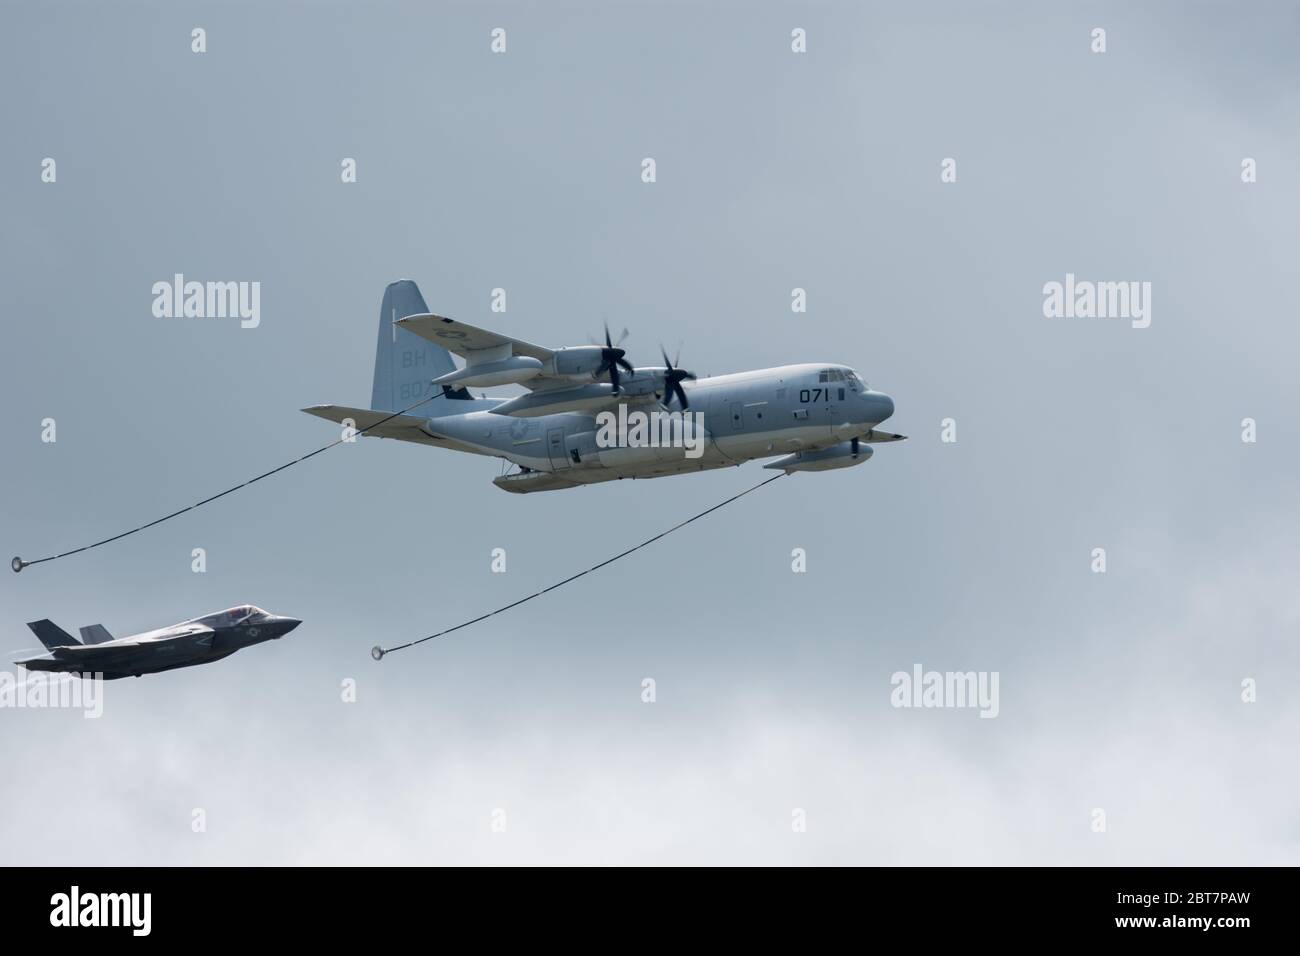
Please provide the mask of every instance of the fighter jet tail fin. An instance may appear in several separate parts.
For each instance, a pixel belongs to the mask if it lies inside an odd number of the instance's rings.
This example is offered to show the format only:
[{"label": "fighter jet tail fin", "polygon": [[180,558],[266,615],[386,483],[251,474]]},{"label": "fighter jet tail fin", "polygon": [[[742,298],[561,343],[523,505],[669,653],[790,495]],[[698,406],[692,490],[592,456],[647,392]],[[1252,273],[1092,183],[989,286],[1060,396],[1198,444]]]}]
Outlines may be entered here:
[{"label": "fighter jet tail fin", "polygon": [[90,645],[104,643],[113,640],[111,633],[101,624],[88,625],[79,629],[83,644]]},{"label": "fighter jet tail fin", "polygon": [[74,646],[80,646],[80,642],[64,631],[48,619],[44,619],[36,622],[32,622],[27,625],[47,649],[52,650],[59,647]]},{"label": "fighter jet tail fin", "polygon": [[[381,306],[371,402],[371,409],[393,411],[406,409],[422,397],[431,399],[462,397],[442,387],[432,385],[432,380],[455,370],[455,362],[447,350],[395,324],[399,320],[410,315],[425,314],[429,311],[416,283],[410,280],[398,280],[386,288]],[[425,418],[432,417],[431,402],[411,411],[413,415]]]}]

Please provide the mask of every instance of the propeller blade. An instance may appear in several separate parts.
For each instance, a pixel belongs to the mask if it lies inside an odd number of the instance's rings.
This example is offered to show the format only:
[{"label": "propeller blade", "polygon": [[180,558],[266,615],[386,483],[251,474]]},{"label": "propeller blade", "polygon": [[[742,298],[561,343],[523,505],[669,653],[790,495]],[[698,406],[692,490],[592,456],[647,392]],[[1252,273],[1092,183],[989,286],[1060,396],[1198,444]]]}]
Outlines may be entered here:
[{"label": "propeller blade", "polygon": [[618,394],[620,390],[620,378],[618,364],[617,362],[609,363],[608,371],[614,394]]},{"label": "propeller blade", "polygon": [[682,411],[686,411],[689,407],[689,403],[680,382],[674,382],[674,391],[680,403]]},{"label": "propeller blade", "polygon": [[628,372],[629,376],[634,376],[635,370],[631,363],[623,358],[619,358],[616,364],[622,367],[626,371]]}]

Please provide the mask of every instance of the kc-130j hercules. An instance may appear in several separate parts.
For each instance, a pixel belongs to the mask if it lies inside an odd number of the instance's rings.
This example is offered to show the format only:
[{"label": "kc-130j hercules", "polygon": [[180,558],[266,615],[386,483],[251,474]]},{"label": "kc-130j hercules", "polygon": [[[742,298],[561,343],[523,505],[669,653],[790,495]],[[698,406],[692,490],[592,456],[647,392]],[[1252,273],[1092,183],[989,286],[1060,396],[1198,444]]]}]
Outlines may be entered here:
[{"label": "kc-130j hercules", "polygon": [[245,647],[282,637],[301,623],[298,619],[271,614],[255,606],[244,605],[145,633],[114,639],[101,624],[80,628],[83,644],[47,619],[27,624],[51,655],[15,661],[30,671],[68,672],[84,676],[101,675],[103,679],[114,679],[209,663],[226,657]]},{"label": "kc-130j hercules", "polygon": [[[382,302],[370,410],[331,405],[313,406],[302,410],[376,437],[390,438],[507,459],[520,469],[493,480],[502,489],[521,493],[565,488],[622,478],[650,478],[736,465],[755,459],[778,457],[764,467],[794,471],[818,471],[857,465],[871,457],[870,443],[898,441],[906,437],[876,430],[895,411],[891,396],[869,388],[847,365],[799,364],[697,379],[664,356],[664,366],[633,367],[606,330],[604,344],[552,350],[430,313],[415,283],[405,279],[388,286]],[[601,441],[600,413],[621,411],[625,423],[633,411],[670,413],[674,404],[704,426],[698,448],[627,441]],[[467,388],[519,384],[529,392],[513,398],[472,397]],[[450,353],[458,354],[466,364],[458,368]],[[420,402],[409,414],[392,415]]]}]

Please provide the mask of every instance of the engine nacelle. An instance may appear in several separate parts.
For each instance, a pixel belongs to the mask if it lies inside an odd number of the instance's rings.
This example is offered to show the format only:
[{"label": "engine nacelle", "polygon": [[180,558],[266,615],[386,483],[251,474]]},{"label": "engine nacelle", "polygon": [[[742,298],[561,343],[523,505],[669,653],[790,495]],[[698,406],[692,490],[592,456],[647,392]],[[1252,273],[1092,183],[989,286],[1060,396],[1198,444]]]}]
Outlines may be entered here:
[{"label": "engine nacelle", "polygon": [[788,473],[800,471],[808,472],[823,471],[854,466],[866,461],[872,456],[873,451],[870,445],[860,443],[855,453],[852,442],[845,442],[825,449],[796,452],[764,466],[769,469],[781,469]]},{"label": "engine nacelle", "polygon": [[598,369],[602,361],[603,349],[599,346],[580,346],[557,350],[551,361],[554,368],[554,374],[563,377],[571,377],[590,376]]}]

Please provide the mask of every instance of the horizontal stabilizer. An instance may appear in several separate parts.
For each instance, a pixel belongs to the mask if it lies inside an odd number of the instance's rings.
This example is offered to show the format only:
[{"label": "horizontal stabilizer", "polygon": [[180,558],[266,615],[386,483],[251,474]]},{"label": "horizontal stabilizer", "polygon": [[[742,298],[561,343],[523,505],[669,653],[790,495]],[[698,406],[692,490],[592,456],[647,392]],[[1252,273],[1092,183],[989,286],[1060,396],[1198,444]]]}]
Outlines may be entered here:
[{"label": "horizontal stabilizer", "polygon": [[27,625],[47,649],[52,650],[58,647],[81,646],[79,642],[48,619],[28,623]]},{"label": "horizontal stabilizer", "polygon": [[90,645],[104,643],[113,640],[112,636],[102,624],[89,625],[79,628],[83,643]]},{"label": "horizontal stabilizer", "polygon": [[301,409],[306,413],[341,424],[348,422],[359,432],[365,430],[365,436],[394,438],[419,441],[435,441],[421,429],[427,418],[410,415],[395,415],[391,412],[354,408],[332,405],[319,405]]}]

